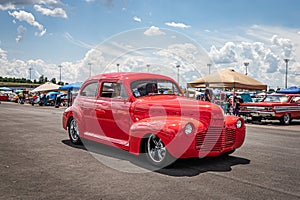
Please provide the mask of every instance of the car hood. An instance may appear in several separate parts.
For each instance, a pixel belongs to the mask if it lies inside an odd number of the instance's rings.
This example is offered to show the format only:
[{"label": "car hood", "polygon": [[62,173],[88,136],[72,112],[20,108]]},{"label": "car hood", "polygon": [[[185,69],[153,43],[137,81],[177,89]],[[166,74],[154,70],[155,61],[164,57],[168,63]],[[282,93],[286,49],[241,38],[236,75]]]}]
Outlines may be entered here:
[{"label": "car hood", "polygon": [[184,97],[180,97],[173,95],[158,95],[154,96],[149,96],[140,98],[135,102],[133,107],[135,115],[134,118],[139,119],[162,116],[165,117],[175,116],[188,118],[192,118],[201,122],[206,125],[211,125],[222,126],[224,123],[224,117],[222,109],[218,105],[208,102],[195,100]]}]

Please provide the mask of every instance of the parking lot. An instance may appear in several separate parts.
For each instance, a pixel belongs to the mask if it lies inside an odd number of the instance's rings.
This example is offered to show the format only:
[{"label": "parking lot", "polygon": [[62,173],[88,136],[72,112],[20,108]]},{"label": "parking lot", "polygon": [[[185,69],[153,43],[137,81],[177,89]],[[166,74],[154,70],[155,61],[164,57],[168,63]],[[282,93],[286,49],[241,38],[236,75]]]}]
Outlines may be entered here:
[{"label": "parking lot", "polygon": [[178,160],[172,167],[151,172],[145,169],[134,173],[130,170],[114,168],[101,161],[101,159],[112,159],[120,168],[125,162],[140,169],[137,157],[123,151],[101,145],[96,145],[97,150],[91,152],[80,146],[75,146],[70,143],[67,133],[62,127],[61,118],[64,108],[42,107],[4,102],[0,103],[0,132],[1,136],[0,145],[0,199],[7,199],[300,199],[300,121],[295,121],[289,126],[283,126],[275,121],[258,124],[247,124],[247,135],[244,145],[229,157]]}]

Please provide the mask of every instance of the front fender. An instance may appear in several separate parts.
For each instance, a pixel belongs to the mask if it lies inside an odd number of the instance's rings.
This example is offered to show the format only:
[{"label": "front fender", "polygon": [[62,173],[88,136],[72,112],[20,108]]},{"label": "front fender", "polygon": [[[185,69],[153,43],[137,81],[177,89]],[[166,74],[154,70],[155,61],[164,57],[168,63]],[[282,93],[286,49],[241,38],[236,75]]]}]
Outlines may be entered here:
[{"label": "front fender", "polygon": [[[236,149],[240,147],[244,143],[246,132],[246,128],[245,123],[243,118],[234,116],[226,116],[225,119],[225,127],[234,130],[236,130],[236,137],[235,142],[233,146],[234,149]],[[241,128],[237,128],[236,125],[237,120],[241,120],[242,121],[242,125]]]},{"label": "front fender", "polygon": [[[148,134],[154,134],[158,136],[162,141],[171,155],[175,157],[179,157],[183,153],[182,151],[190,146],[194,139],[196,133],[205,129],[204,125],[198,121],[191,118],[179,117],[152,117],[150,118],[144,119],[133,124],[130,129],[129,146],[129,152],[135,154],[139,154],[143,138],[147,138]],[[194,127],[194,133],[187,135],[184,133],[184,129],[187,123],[192,123]]]}]

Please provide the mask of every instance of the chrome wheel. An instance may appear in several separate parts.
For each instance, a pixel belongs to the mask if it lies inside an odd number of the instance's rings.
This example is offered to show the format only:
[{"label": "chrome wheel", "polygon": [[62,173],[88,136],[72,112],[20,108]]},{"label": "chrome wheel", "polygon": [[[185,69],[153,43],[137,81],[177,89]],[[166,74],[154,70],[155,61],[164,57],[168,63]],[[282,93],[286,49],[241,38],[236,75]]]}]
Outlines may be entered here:
[{"label": "chrome wheel", "polygon": [[289,125],[291,120],[290,117],[290,115],[289,114],[285,114],[282,118],[282,123],[286,125]]},{"label": "chrome wheel", "polygon": [[167,151],[165,146],[161,140],[161,139],[156,136],[157,135],[151,134],[147,141],[147,153],[152,162],[158,164],[162,163],[165,158],[167,155]]},{"label": "chrome wheel", "polygon": [[72,118],[69,124],[69,126],[68,130],[70,139],[73,144],[78,144],[82,141],[80,141],[78,128],[77,121],[73,118]]}]

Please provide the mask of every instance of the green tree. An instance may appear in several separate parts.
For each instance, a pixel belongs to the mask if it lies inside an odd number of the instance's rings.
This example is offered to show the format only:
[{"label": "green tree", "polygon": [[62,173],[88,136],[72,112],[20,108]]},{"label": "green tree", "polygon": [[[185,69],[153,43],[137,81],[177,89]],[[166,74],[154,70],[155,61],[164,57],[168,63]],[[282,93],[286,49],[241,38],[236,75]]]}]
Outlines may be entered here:
[{"label": "green tree", "polygon": [[56,78],[52,78],[51,81],[52,83],[56,84]]}]

